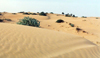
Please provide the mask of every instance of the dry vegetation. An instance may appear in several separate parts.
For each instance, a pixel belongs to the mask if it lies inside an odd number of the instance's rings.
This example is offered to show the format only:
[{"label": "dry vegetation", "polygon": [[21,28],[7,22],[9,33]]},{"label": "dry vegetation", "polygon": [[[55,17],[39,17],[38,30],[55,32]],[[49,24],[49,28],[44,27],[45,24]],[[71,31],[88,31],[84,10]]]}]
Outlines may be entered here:
[{"label": "dry vegetation", "polygon": [[[0,13],[0,47],[0,51],[3,53],[0,53],[0,58],[35,58],[100,58],[100,22],[99,17],[85,17],[87,16],[77,17],[76,15],[72,14],[65,14],[63,11],[62,14],[56,14],[52,12],[48,13],[49,12],[36,12],[38,13],[27,12],[21,11],[23,12],[13,13],[7,13],[9,12]],[[20,24],[22,25],[17,25]],[[36,28],[39,27],[41,28]]]}]

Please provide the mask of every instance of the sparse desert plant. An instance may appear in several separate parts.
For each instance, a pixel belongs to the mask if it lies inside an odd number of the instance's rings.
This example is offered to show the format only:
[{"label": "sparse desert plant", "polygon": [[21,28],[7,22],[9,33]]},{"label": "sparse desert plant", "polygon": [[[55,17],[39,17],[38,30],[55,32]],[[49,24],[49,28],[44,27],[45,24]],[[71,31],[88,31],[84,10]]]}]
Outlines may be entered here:
[{"label": "sparse desert plant", "polygon": [[77,17],[74,15],[72,15],[72,17]]},{"label": "sparse desert plant", "polygon": [[55,22],[59,23],[63,23],[65,21],[61,19],[59,19]]},{"label": "sparse desert plant", "polygon": [[15,13],[11,13],[15,15],[17,14]]},{"label": "sparse desert plant", "polygon": [[25,18],[18,20],[20,21],[16,23],[18,24],[31,26],[38,27],[40,26],[40,22],[36,19],[28,17],[23,17]]},{"label": "sparse desert plant", "polygon": [[3,14],[1,13],[0,13],[1,16]]},{"label": "sparse desert plant", "polygon": [[71,23],[68,24],[71,25]]},{"label": "sparse desert plant", "polygon": [[20,13],[24,13],[24,11],[20,11],[22,12],[17,12]]},{"label": "sparse desert plant", "polygon": [[76,26],[74,24],[70,23],[68,24],[72,27]]},{"label": "sparse desert plant", "polygon": [[30,15],[30,14],[26,12],[22,14],[29,15]]},{"label": "sparse desert plant", "polygon": [[46,16],[47,16],[47,14],[43,12],[42,12],[40,13],[39,14],[39,15]]},{"label": "sparse desert plant", "polygon": [[32,13],[32,15],[38,15],[36,13]]},{"label": "sparse desert plant", "polygon": [[50,14],[55,14],[52,12],[50,12]]},{"label": "sparse desert plant", "polygon": [[5,19],[5,20],[9,21],[13,21],[10,19]]},{"label": "sparse desert plant", "polygon": [[76,30],[78,32],[82,30],[83,29],[81,29],[77,27]]},{"label": "sparse desert plant", "polygon": [[64,15],[67,17],[72,17],[69,13]]},{"label": "sparse desert plant", "polygon": [[64,15],[64,12],[61,13]]},{"label": "sparse desert plant", "polygon": [[37,13],[39,13],[38,11]]},{"label": "sparse desert plant", "polygon": [[34,13],[29,13],[27,14],[32,15]]},{"label": "sparse desert plant", "polygon": [[69,26],[74,27],[74,24],[72,24]]},{"label": "sparse desert plant", "polygon": [[99,19],[97,16],[96,19]]},{"label": "sparse desert plant", "polygon": [[3,19],[0,19],[0,22],[3,22]]},{"label": "sparse desert plant", "polygon": [[88,18],[86,16],[82,16],[82,18]]},{"label": "sparse desert plant", "polygon": [[72,16],[74,14],[69,14]]}]

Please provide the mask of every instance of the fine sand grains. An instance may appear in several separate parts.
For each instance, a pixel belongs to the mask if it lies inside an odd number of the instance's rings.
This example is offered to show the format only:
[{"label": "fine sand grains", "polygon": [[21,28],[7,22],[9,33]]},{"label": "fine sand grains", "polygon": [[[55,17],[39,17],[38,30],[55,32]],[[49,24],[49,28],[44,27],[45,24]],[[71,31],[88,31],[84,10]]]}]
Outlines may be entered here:
[{"label": "fine sand grains", "polygon": [[20,25],[13,24],[1,23],[0,24],[0,58],[74,58],[72,57],[77,58],[100,58],[100,47],[99,47],[95,44],[81,37],[73,35],[63,32],[56,31],[45,29],[33,27]]}]

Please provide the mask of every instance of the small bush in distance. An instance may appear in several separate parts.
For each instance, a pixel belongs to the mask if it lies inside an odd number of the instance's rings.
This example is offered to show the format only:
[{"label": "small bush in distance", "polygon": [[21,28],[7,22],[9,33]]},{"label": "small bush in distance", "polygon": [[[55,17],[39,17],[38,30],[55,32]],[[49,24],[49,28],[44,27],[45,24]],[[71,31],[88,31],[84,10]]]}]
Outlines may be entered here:
[{"label": "small bush in distance", "polygon": [[73,17],[76,17],[74,14]]},{"label": "small bush in distance", "polygon": [[82,18],[88,18],[86,16],[82,16]]},{"label": "small bush in distance", "polygon": [[46,16],[47,16],[47,14],[43,12],[42,12],[40,13],[39,14],[39,15]]},{"label": "small bush in distance", "polygon": [[0,18],[0,22],[3,22],[2,18],[1,20]]},{"label": "small bush in distance", "polygon": [[96,19],[99,19],[97,16]]},{"label": "small bush in distance", "polygon": [[61,13],[64,15],[64,12]]},{"label": "small bush in distance", "polygon": [[27,13],[22,13],[26,15],[30,15],[30,14],[26,12]]},{"label": "small bush in distance", "polygon": [[5,20],[9,21],[13,21],[10,19],[5,19]]},{"label": "small bush in distance", "polygon": [[61,23],[65,22],[61,19],[60,19],[55,22],[59,23]]},{"label": "small bush in distance", "polygon": [[11,13],[15,15],[17,14],[15,13]]},{"label": "small bush in distance", "polygon": [[36,13],[32,13],[32,15],[38,15]]},{"label": "small bush in distance", "polygon": [[39,13],[38,11],[37,13]]},{"label": "small bush in distance", "polygon": [[72,17],[72,13],[71,16],[69,13],[64,15],[67,17]]},{"label": "small bush in distance", "polygon": [[20,13],[24,13],[24,11],[20,11],[22,12],[17,12]]},{"label": "small bush in distance", "polygon": [[18,24],[31,26],[38,27],[40,26],[40,22],[37,20],[33,18],[28,17],[24,17],[25,18],[18,20],[20,21],[16,23]]},{"label": "small bush in distance", "polygon": [[0,13],[1,16],[3,14],[1,13]]},{"label": "small bush in distance", "polygon": [[52,12],[50,12],[50,14],[55,14]]}]

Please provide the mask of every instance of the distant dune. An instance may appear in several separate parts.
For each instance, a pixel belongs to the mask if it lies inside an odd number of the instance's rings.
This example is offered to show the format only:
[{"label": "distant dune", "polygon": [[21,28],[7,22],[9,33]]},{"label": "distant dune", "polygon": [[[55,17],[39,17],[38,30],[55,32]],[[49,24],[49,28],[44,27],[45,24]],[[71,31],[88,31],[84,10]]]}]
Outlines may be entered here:
[{"label": "distant dune", "polygon": [[[76,18],[70,17],[65,17],[64,15],[50,14],[46,15],[48,16],[32,15],[24,15],[20,13],[18,13],[15,15],[11,13],[6,13],[5,15],[0,17],[0,18],[5,19],[3,18],[10,19],[13,21],[8,21],[0,22],[0,58],[100,58],[100,20],[95,18],[90,17],[86,18],[82,18],[80,17]],[[34,18],[35,18],[40,21],[40,28],[28,26],[20,25],[15,24],[21,19],[28,16]],[[56,19],[57,20],[60,19],[61,19],[65,21],[64,23],[56,23]],[[76,26],[72,27],[68,24],[71,23],[75,25]],[[78,31],[75,29],[78,28],[83,29],[79,31]]]}]

